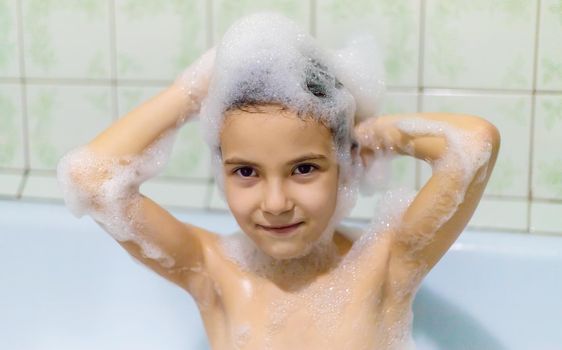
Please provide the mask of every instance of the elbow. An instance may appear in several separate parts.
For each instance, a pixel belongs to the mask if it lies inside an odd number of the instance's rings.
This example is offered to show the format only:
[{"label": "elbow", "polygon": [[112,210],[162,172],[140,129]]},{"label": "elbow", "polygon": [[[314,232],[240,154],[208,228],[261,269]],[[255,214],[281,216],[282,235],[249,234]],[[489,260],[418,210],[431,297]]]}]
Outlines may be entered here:
[{"label": "elbow", "polygon": [[100,210],[103,206],[103,199],[108,197],[104,192],[105,184],[111,176],[109,167],[93,157],[91,152],[84,147],[71,151],[61,158],[57,165],[57,180],[66,205],[75,216],[79,217],[94,210]]},{"label": "elbow", "polygon": [[496,126],[489,121],[481,117],[472,115],[459,115],[464,121],[466,130],[474,134],[475,137],[482,143],[483,143],[491,149],[492,155],[497,154],[499,150],[501,141],[501,136],[499,131]]},{"label": "elbow", "polygon": [[490,147],[491,151],[492,158],[495,159],[499,151],[500,146],[501,142],[501,136],[499,131],[495,125],[486,120],[482,120],[481,124],[482,124],[480,128],[479,133],[482,137],[483,141]]},{"label": "elbow", "polygon": [[103,174],[108,172],[91,157],[86,150],[82,148],[77,148],[79,149],[72,150],[60,159],[57,165],[57,177],[60,186],[63,190],[71,188],[94,194],[101,186],[104,178]]},{"label": "elbow", "polygon": [[476,177],[481,180],[489,178],[496,162],[501,142],[501,136],[499,131],[495,125],[481,118],[478,124],[477,134],[480,140],[481,148],[480,147],[481,160],[479,168],[480,174],[481,175]]}]

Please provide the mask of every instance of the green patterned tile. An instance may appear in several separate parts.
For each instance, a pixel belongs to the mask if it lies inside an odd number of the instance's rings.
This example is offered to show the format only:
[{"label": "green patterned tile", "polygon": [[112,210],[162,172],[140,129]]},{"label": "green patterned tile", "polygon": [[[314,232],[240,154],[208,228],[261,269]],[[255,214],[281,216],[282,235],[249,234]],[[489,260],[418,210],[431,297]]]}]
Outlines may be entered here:
[{"label": "green patterned tile", "polygon": [[537,84],[537,89],[556,90],[562,90],[562,19],[562,0],[541,0],[541,12],[538,61]]},{"label": "green patterned tile", "polygon": [[108,1],[86,0],[77,1],[71,0],[22,0],[23,9],[24,47],[24,53],[27,75],[33,77],[64,78],[110,78],[109,29],[109,5]]},{"label": "green patterned tile", "polygon": [[381,102],[381,108],[380,114],[390,114],[409,113],[413,113],[417,111],[418,107],[418,96],[417,92],[407,92],[387,91],[384,95]]},{"label": "green patterned tile", "polygon": [[228,0],[215,0],[213,3],[213,38],[214,42],[218,42],[229,27],[238,19],[246,15],[259,11],[272,11],[281,13],[299,23],[305,30],[309,29],[310,6],[308,0],[240,0],[236,1]]},{"label": "green patterned tile", "polygon": [[531,232],[544,232],[562,235],[562,204],[558,203],[538,202],[534,200],[531,204],[531,226],[530,228]]},{"label": "green patterned tile", "polygon": [[523,199],[519,200],[511,199],[497,199],[483,198],[480,202],[473,216],[469,222],[467,227],[474,229],[478,229],[482,228],[491,229],[509,230],[526,231],[528,224],[527,214],[528,208],[528,202]]},{"label": "green patterned tile", "polygon": [[33,86],[28,86],[27,111],[28,109],[30,161],[32,169],[55,169],[58,161],[68,150],[88,142],[111,123],[110,89],[106,87],[76,86]]},{"label": "green patterned tile", "polygon": [[[414,189],[415,187],[416,172],[415,159],[404,156],[399,156],[392,160],[389,174],[390,178],[387,187],[390,188],[396,188],[398,187],[410,189]],[[418,95],[414,93],[386,92],[382,102],[381,114],[389,114],[412,113],[416,112]]]},{"label": "green patterned tile", "polygon": [[344,2],[340,0],[317,0],[317,36],[321,42],[330,47],[340,47],[351,34],[358,32],[368,32],[377,40],[383,55],[382,61],[384,65],[387,84],[393,86],[417,86],[418,69],[420,1],[402,0],[365,0]]},{"label": "green patterned tile", "polygon": [[209,204],[209,208],[212,209],[229,211],[229,208],[225,200],[220,193],[218,188],[214,183],[210,186],[212,186],[212,191],[210,200]]},{"label": "green patterned tile", "polygon": [[25,160],[23,142],[23,118],[21,110],[21,104],[20,85],[10,84],[0,85],[0,168],[16,168],[23,169],[25,165]]},{"label": "green patterned tile", "polygon": [[434,0],[427,2],[424,63],[424,74],[425,84],[429,86],[450,87],[506,88],[530,89],[532,85],[533,58],[537,0]]},{"label": "green patterned tile", "polygon": [[533,165],[532,192],[534,198],[562,199],[562,155],[560,151],[562,148],[562,95],[554,96],[542,96],[538,95],[536,99],[535,132],[534,136]]},{"label": "green patterned tile", "polygon": [[146,182],[141,186],[140,192],[146,195],[161,205],[168,209],[177,208],[194,208],[201,209],[205,208],[210,185],[206,183],[172,182],[154,179]]},{"label": "green patterned tile", "polygon": [[43,172],[38,172],[32,171],[28,174],[22,194],[22,198],[27,199],[50,199],[59,201],[63,199],[63,195],[58,184],[57,179],[55,174],[46,174]]},{"label": "green patterned tile", "polygon": [[156,95],[166,87],[164,86],[160,87],[117,87],[118,101],[118,115],[123,116],[137,107],[143,102],[147,100]]},{"label": "green patterned tile", "polygon": [[[169,176],[190,179],[208,179],[210,176],[210,153],[207,146],[203,140],[198,121],[195,120],[184,125],[180,130],[176,139],[171,157],[169,162],[160,176]],[[163,88],[127,88],[121,87],[118,89],[119,109],[120,115],[123,115],[149,98],[157,94]]]},{"label": "green patterned tile", "polygon": [[134,79],[156,79],[171,80],[177,76],[206,49],[207,25],[204,0],[172,0],[168,1],[150,0],[121,0],[116,2],[116,19],[117,73],[119,78]]},{"label": "green patterned tile", "polygon": [[19,171],[12,171],[0,170],[0,198],[4,197],[13,198],[17,196],[20,185],[23,179],[23,170]]},{"label": "green patterned tile", "polygon": [[16,10],[16,0],[0,0],[0,77],[15,77],[20,76],[19,68],[18,53],[17,31]]},{"label": "green patterned tile", "polygon": [[528,193],[528,180],[530,131],[531,100],[530,96],[516,95],[435,95],[424,95],[424,111],[441,112],[447,112],[478,115],[491,122],[499,129],[502,138],[500,152],[496,164],[485,193],[493,195],[505,195],[526,197]]},{"label": "green patterned tile", "polygon": [[366,195],[360,194],[358,197],[357,203],[350,213],[349,218],[358,219],[364,219],[369,220],[373,218],[376,214],[377,204],[381,197],[381,193],[376,193],[372,195]]},{"label": "green patterned tile", "polygon": [[206,144],[203,139],[199,121],[193,121],[184,125],[179,132],[170,161],[162,175],[186,178],[205,179],[209,179],[212,177],[210,169],[210,152]]}]

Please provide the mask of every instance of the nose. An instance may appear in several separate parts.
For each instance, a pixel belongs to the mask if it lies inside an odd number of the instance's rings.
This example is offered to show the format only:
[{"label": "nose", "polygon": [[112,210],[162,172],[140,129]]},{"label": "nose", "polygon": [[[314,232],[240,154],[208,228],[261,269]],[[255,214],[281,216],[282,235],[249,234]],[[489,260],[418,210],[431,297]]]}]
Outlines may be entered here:
[{"label": "nose", "polygon": [[265,186],[262,203],[262,211],[275,215],[279,215],[286,212],[291,210],[293,207],[293,203],[287,195],[285,190],[281,181],[269,181]]}]

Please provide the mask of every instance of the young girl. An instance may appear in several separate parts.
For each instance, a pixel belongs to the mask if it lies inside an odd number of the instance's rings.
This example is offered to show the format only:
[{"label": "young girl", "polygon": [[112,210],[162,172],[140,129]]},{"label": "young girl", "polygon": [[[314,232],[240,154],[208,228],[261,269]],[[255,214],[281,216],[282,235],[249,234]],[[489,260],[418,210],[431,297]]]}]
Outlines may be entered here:
[{"label": "young girl", "polygon": [[[210,50],[184,72],[175,83],[113,124],[84,147],[72,151],[59,162],[58,173],[67,204],[76,215],[89,214],[136,259],[190,293],[197,302],[213,349],[402,349],[411,347],[411,305],[419,283],[462,232],[480,200],[498,153],[499,135],[494,126],[479,117],[433,113],[372,117],[371,85],[359,75],[347,74],[340,61],[319,49],[312,39],[283,17],[257,14],[241,21],[232,27],[216,50]],[[156,174],[165,164],[176,129],[199,113],[213,154],[217,182],[242,232],[227,238],[178,220],[139,191],[140,184]],[[359,179],[382,154],[409,155],[430,162],[434,174],[414,198],[390,192],[377,218],[364,232],[355,232],[337,225],[352,207]],[[360,68],[354,65],[347,72]]]}]

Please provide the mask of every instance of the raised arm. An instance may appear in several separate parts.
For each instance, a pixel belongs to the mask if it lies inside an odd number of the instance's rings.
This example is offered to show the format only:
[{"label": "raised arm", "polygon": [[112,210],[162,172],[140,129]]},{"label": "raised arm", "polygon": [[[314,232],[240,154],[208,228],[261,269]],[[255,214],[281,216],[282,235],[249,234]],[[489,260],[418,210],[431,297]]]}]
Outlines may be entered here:
[{"label": "raised arm", "polygon": [[68,206],[78,216],[88,214],[109,233],[134,257],[164,277],[183,286],[190,271],[197,270],[203,262],[202,240],[213,238],[205,230],[181,222],[154,202],[138,192],[141,183],[157,174],[167,162],[177,129],[199,111],[201,100],[205,97],[214,61],[214,50],[210,50],[184,72],[176,82],[117,121],[86,145],[71,151],[61,159],[58,165],[58,178]]},{"label": "raised arm", "polygon": [[391,227],[393,234],[392,258],[397,269],[410,270],[414,267],[421,267],[425,272],[429,271],[450,247],[465,227],[475,210],[484,190],[496,160],[500,142],[499,133],[493,125],[483,119],[473,116],[438,113],[419,113],[421,114],[386,116],[367,120],[356,127],[356,132],[362,146],[362,158],[368,163],[380,152],[393,152],[405,155],[409,155],[428,162],[433,167],[432,175],[407,208],[398,223]]}]

